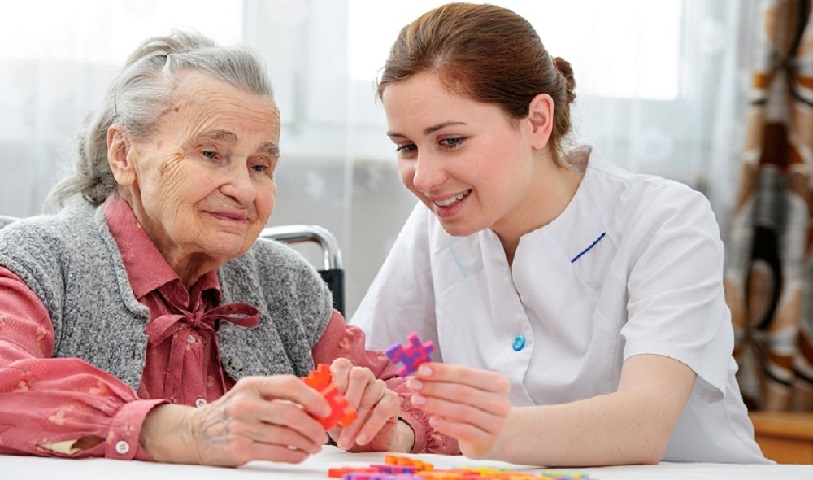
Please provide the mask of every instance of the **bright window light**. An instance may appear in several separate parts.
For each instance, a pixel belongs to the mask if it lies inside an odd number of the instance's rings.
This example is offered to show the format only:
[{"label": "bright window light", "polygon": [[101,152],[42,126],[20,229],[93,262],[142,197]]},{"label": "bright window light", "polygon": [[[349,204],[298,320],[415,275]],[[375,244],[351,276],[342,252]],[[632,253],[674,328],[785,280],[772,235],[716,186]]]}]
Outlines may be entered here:
[{"label": "bright window light", "polygon": [[243,0],[174,0],[170,2],[157,0],[25,0],[4,3],[3,10],[5,42],[0,42],[0,59],[48,59],[111,64],[121,64],[133,49],[148,36],[168,34],[172,29],[191,30],[205,35],[220,43],[229,44],[241,43],[243,36]]},{"label": "bright window light", "polygon": [[[577,94],[619,98],[644,98],[670,100],[677,98],[679,90],[680,36],[682,0],[590,0],[560,1],[495,0],[491,3],[510,8],[531,21],[551,55],[563,57],[572,64],[577,83]],[[349,0],[348,73],[354,80],[373,81],[383,66],[391,45],[403,25],[429,10],[446,2],[437,0],[416,0],[393,2],[374,0]]]}]

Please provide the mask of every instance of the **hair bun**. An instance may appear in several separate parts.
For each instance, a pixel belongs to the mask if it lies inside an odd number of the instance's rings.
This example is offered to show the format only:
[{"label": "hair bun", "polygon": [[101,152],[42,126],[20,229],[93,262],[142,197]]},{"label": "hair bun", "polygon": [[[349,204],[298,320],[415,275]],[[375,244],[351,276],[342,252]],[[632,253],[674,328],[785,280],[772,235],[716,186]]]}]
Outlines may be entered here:
[{"label": "hair bun", "polygon": [[572,65],[566,60],[560,57],[554,57],[553,62],[555,67],[563,77],[566,83],[567,100],[569,104],[574,101],[576,96],[574,92],[576,84],[573,73]]},{"label": "hair bun", "polygon": [[216,45],[213,41],[199,34],[195,33],[174,30],[167,36],[161,36],[151,37],[143,41],[138,47],[126,60],[125,65],[131,65],[146,58],[150,58],[161,57],[164,63],[168,55],[196,50],[201,48],[212,47]]}]

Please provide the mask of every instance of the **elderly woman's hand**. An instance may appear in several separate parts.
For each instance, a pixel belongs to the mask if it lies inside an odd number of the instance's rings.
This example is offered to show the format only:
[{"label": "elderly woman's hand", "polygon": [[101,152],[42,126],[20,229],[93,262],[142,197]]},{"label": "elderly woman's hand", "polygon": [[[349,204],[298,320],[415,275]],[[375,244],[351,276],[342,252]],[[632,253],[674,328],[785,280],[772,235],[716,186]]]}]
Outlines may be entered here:
[{"label": "elderly woman's hand", "polygon": [[253,460],[266,460],[293,463],[299,463],[312,454],[318,452],[328,439],[322,425],[314,418],[329,415],[330,409],[327,400],[297,377],[288,374],[268,377],[250,377],[239,380],[233,388],[217,401],[197,409],[179,405],[160,405],[149,414],[142,427],[141,444],[156,461],[227,466],[238,466]]},{"label": "elderly woman's hand", "polygon": [[328,432],[336,442],[338,447],[350,451],[395,451],[406,452],[410,451],[414,442],[414,434],[407,424],[398,420],[401,404],[398,394],[389,389],[383,381],[376,378],[368,368],[354,366],[348,359],[338,358],[332,363],[330,368],[334,384],[347,399],[350,406],[357,410],[358,416],[354,422],[346,427],[336,426]]}]

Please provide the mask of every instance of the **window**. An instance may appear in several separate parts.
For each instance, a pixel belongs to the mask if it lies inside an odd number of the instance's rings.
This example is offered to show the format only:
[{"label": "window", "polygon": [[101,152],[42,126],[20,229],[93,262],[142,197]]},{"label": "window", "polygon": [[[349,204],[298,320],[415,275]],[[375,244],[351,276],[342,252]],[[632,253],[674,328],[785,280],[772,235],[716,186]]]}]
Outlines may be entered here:
[{"label": "window", "polygon": [[[551,54],[567,59],[573,66],[577,84],[577,98],[573,116],[576,136],[586,135],[576,140],[600,145],[623,166],[647,170],[648,166],[634,159],[641,155],[643,162],[662,158],[643,153],[652,142],[635,139],[642,128],[653,123],[663,123],[686,114],[686,83],[696,85],[708,79],[693,77],[684,70],[688,34],[699,26],[686,24],[691,12],[683,0],[620,0],[543,1],[497,0],[492,2],[513,9],[531,21]],[[384,134],[386,127],[383,112],[375,96],[374,82],[401,27],[423,13],[446,2],[439,0],[416,0],[393,2],[370,0],[347,0],[343,2],[312,0],[304,27],[309,32],[300,55],[307,61],[287,83],[299,83],[289,115],[283,107],[284,138],[289,152],[330,158],[392,162],[392,147]],[[697,135],[689,129],[700,128],[695,121],[669,132],[670,139]],[[635,125],[636,111],[647,112],[646,124]],[[659,129],[639,137],[649,139],[662,138]],[[709,7],[694,6],[695,11]],[[693,82],[680,82],[691,77]]]},{"label": "window", "polygon": [[3,7],[5,42],[0,43],[0,59],[47,59],[88,63],[120,65],[137,44],[148,36],[165,34],[173,29],[191,29],[223,43],[232,44],[240,42],[243,37],[243,2],[236,0],[174,0],[170,1],[148,0],[73,0],[69,1],[49,0],[26,0],[5,3]]},{"label": "window", "polygon": [[[655,2],[644,0],[583,0],[566,2],[504,1],[490,2],[512,9],[532,22],[549,52],[570,61],[576,73],[590,71],[579,82],[579,92],[586,95],[616,98],[641,98],[672,100],[678,97],[680,53],[681,0],[662,0]],[[442,3],[436,0],[413,0],[406,2],[383,2],[375,0],[348,0],[348,73],[353,80],[371,81],[384,63],[391,44],[404,24]]]}]

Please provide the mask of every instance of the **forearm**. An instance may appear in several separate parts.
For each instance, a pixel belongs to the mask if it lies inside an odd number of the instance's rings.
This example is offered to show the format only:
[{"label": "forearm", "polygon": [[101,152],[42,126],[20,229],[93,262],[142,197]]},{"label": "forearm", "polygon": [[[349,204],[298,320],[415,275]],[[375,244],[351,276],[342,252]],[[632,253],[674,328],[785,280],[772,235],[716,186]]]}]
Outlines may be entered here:
[{"label": "forearm", "polygon": [[408,453],[412,452],[415,444],[416,436],[414,430],[408,423],[401,419],[399,419],[397,423],[395,438],[393,442],[394,447],[393,451]]},{"label": "forearm", "polygon": [[553,466],[586,466],[657,463],[662,457],[674,427],[674,413],[656,398],[639,391],[628,391],[609,394],[567,404],[560,405],[513,408],[495,449],[488,457],[514,463]]},{"label": "forearm", "polygon": [[194,445],[192,428],[193,424],[190,419],[192,408],[184,405],[164,404],[155,408],[148,414],[143,423],[139,440],[142,448],[153,458],[158,462],[188,464],[198,464],[202,461],[191,446]]},{"label": "forearm", "polygon": [[117,379],[77,359],[33,359],[16,361],[0,370],[0,398],[0,424],[8,425],[0,440],[0,454],[28,454],[76,457],[105,457],[119,459],[148,459],[138,447],[139,428],[147,414],[160,400],[138,400],[132,390]]}]

